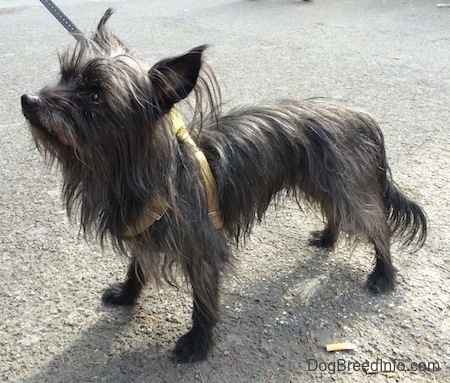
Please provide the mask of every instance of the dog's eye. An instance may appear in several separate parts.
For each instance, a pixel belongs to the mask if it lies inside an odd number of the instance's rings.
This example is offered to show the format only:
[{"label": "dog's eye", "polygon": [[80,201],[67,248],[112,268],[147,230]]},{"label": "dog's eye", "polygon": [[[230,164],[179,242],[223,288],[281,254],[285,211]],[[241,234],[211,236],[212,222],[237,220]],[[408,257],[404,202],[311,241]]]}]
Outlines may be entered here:
[{"label": "dog's eye", "polygon": [[98,104],[102,101],[102,97],[100,93],[98,92],[91,92],[89,95],[89,100],[94,104]]}]

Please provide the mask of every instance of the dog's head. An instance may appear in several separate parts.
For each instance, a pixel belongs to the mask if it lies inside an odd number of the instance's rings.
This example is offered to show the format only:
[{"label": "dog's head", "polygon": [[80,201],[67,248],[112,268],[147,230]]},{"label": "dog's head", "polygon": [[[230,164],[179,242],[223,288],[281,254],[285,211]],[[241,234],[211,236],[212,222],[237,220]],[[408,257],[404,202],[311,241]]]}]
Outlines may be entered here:
[{"label": "dog's head", "polygon": [[165,59],[150,67],[135,59],[130,49],[124,44],[105,26],[112,13],[110,9],[105,13],[92,37],[82,39],[72,51],[68,51],[60,57],[61,71],[59,82],[56,86],[47,87],[36,93],[25,93],[21,99],[23,112],[30,124],[33,137],[38,148],[64,164],[72,161],[76,161],[91,168],[98,168],[99,162],[115,162],[120,157],[139,155],[139,146],[151,139],[160,121],[176,103],[185,98],[195,88],[202,64],[202,54],[207,46],[200,46],[182,55]]}]

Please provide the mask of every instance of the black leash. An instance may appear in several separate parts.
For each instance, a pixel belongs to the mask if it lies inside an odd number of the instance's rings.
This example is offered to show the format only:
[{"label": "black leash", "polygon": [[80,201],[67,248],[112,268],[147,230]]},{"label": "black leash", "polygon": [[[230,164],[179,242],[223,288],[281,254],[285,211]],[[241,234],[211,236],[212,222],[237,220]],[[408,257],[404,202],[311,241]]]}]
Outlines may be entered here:
[{"label": "black leash", "polygon": [[83,34],[72,22],[51,0],[39,0],[55,17],[72,35],[77,41],[81,41],[83,38]]}]

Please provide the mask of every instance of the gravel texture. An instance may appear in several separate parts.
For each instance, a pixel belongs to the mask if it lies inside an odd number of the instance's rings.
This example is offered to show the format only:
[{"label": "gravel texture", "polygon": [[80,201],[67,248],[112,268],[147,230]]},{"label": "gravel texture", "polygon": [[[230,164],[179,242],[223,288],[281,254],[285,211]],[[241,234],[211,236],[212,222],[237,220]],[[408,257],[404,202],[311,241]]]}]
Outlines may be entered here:
[{"label": "gravel texture", "polygon": [[[111,23],[116,32],[150,63],[207,42],[213,46],[207,54],[223,87],[223,99],[228,105],[285,97],[327,96],[366,110],[379,121],[385,134],[388,154],[395,180],[411,197],[423,205],[430,219],[428,243],[415,254],[393,248],[393,256],[398,272],[398,286],[394,292],[376,297],[363,287],[373,261],[372,249],[363,245],[353,248],[342,243],[331,253],[307,247],[308,231],[322,227],[317,211],[300,212],[290,200],[278,211],[271,209],[245,248],[237,250],[237,269],[224,280],[221,320],[215,332],[216,344],[207,362],[179,366],[169,361],[169,350],[190,325],[190,297],[187,291],[149,286],[135,310],[103,308],[100,304],[101,291],[109,284],[122,279],[127,262],[95,243],[87,244],[79,237],[76,222],[68,222],[60,197],[61,182],[57,169],[50,170],[34,147],[20,109],[20,95],[29,89],[36,90],[55,80],[58,72],[57,53],[75,42],[37,0],[0,1],[0,164],[1,168],[0,187],[0,382],[227,382],[448,382],[450,349],[450,241],[449,220],[450,116],[450,8],[438,7],[435,0],[319,0],[308,2],[288,0],[144,1],[56,1],[82,30],[89,30],[109,5],[117,9]],[[379,360],[396,362],[396,372],[369,374],[348,367],[348,363],[373,363]],[[324,345],[331,342],[352,342],[358,346],[354,351],[326,353]],[[413,363],[439,362],[440,371],[412,371]]]}]

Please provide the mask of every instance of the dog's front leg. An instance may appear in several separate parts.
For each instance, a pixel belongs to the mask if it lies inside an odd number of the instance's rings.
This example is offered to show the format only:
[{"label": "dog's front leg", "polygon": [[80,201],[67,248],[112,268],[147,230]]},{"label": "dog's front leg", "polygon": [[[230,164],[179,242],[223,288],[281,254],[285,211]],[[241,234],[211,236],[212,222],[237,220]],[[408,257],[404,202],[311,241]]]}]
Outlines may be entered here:
[{"label": "dog's front leg", "polygon": [[219,291],[219,286],[220,272],[217,264],[213,262],[212,264],[203,259],[201,260],[196,260],[187,266],[187,271],[193,290],[193,325],[192,329],[178,340],[173,353],[173,361],[181,363],[200,361],[205,359],[212,344],[212,331],[218,319]]},{"label": "dog's front leg", "polygon": [[114,306],[131,306],[135,304],[145,284],[145,277],[142,268],[135,258],[133,258],[129,266],[126,279],[123,283],[117,283],[110,286],[105,290],[102,296],[102,302],[107,305]]}]

